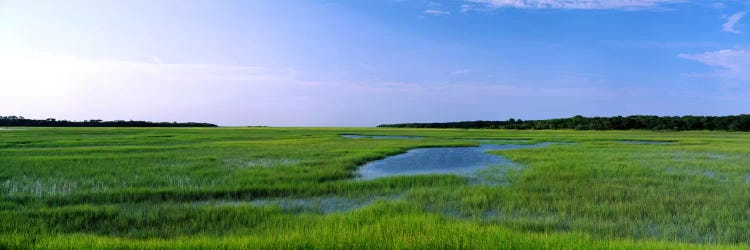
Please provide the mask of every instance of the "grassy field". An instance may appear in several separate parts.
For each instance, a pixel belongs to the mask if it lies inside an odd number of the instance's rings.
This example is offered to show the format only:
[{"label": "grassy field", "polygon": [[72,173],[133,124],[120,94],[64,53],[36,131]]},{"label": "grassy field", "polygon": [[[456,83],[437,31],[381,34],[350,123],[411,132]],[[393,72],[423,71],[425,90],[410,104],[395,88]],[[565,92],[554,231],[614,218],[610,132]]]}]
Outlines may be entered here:
[{"label": "grassy field", "polygon": [[[722,132],[580,131],[555,131],[304,128],[28,128],[21,130],[0,130],[0,249],[32,248],[37,249],[136,248],[179,249],[212,248],[416,248],[599,249],[749,249],[750,241],[750,133]],[[532,142],[573,142],[540,148],[491,152],[518,162],[522,167],[506,175],[503,185],[479,185],[466,177],[451,175],[402,176],[358,181],[354,172],[359,165],[419,147],[472,146],[479,139],[523,139]],[[302,203],[323,199],[351,201],[349,209],[296,209],[256,200],[285,199]],[[340,134],[423,136],[420,140],[342,138]],[[626,144],[620,140],[650,140],[674,142],[666,144]]]}]

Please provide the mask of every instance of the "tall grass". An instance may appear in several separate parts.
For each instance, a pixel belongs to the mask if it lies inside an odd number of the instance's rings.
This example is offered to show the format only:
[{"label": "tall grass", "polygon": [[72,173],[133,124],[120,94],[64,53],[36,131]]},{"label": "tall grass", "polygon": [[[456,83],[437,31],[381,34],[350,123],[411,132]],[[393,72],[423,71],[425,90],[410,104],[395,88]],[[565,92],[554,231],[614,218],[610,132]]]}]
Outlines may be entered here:
[{"label": "tall grass", "polygon": [[[750,244],[750,138],[749,133],[707,132],[450,130],[405,129],[249,128],[190,129],[144,128],[33,128],[0,132],[0,248],[156,248],[175,249],[200,248],[480,248],[547,249],[571,248],[616,249],[656,248],[681,249],[712,247],[723,248]],[[478,139],[521,139],[533,142],[562,141],[575,143],[541,148],[491,152],[515,161],[521,166],[505,172],[502,185],[486,185],[466,177],[447,175],[402,176],[363,181],[354,179],[354,170],[361,164],[419,147],[460,146],[476,145]],[[349,212],[326,214],[315,211],[288,211],[274,205],[259,206],[245,203],[260,198],[334,197],[392,197]],[[342,138],[339,134],[399,135],[422,136],[419,140]],[[676,143],[648,145],[622,143],[618,140],[656,140]]]}]

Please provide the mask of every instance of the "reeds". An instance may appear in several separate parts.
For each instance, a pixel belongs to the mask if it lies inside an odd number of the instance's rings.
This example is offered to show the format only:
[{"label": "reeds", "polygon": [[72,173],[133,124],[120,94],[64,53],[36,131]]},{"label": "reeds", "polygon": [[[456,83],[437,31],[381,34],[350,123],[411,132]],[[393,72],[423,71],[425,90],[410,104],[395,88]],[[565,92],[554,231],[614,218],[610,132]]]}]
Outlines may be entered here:
[{"label": "reeds", "polygon": [[[653,248],[676,249],[711,248],[742,248],[750,244],[750,183],[750,134],[717,132],[587,131],[522,131],[494,130],[243,128],[192,129],[145,128],[33,128],[0,132],[0,248],[79,249],[108,248],[131,249],[147,248],[180,249],[211,248],[387,248],[630,249]],[[544,148],[494,151],[516,162],[517,168],[502,173],[503,179],[491,179],[493,171],[482,172],[492,182],[451,175],[400,176],[363,181],[355,179],[354,170],[361,164],[420,147],[476,145],[477,138],[576,142]],[[368,203],[330,212],[313,209],[286,209],[277,203],[250,203],[259,199],[315,199],[335,197]],[[421,140],[343,138],[340,134],[398,135],[421,136]],[[620,140],[674,141],[670,144],[626,144]]]}]

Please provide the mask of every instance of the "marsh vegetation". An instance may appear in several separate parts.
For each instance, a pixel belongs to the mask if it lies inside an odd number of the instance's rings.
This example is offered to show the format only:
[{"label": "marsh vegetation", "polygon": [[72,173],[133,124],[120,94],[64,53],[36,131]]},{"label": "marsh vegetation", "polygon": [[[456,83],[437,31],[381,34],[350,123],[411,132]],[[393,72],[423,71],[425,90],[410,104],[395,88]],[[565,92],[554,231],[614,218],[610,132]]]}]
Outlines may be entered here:
[{"label": "marsh vegetation", "polygon": [[[180,128],[29,128],[25,130],[7,130],[0,133],[0,248],[151,248],[174,249],[197,248],[410,248],[617,249],[650,248],[683,249],[716,248],[745,249],[750,240],[750,133],[723,132],[579,131],[568,130],[548,131],[430,129]],[[476,152],[513,162],[514,168],[481,167],[478,176],[501,177],[501,181],[476,181],[476,175],[445,172],[360,178],[359,166],[423,148],[473,149],[490,141],[496,145]],[[531,145],[544,142],[570,142],[539,147]],[[626,143],[622,141],[667,142],[671,143]],[[340,136],[344,134],[364,136],[356,139]],[[379,140],[371,135],[398,137]],[[526,144],[514,149],[507,144]],[[421,139],[398,139],[404,136]]]}]

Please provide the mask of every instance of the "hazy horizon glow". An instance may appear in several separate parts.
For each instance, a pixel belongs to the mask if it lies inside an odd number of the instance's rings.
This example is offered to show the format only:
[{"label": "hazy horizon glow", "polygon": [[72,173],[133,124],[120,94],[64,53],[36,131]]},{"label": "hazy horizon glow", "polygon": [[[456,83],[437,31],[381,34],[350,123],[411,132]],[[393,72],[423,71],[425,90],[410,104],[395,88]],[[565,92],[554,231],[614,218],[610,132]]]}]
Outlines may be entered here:
[{"label": "hazy horizon glow", "polygon": [[745,15],[749,5],[740,1],[613,0],[415,1],[37,1],[0,0],[0,115],[18,115],[33,118],[176,121],[208,122],[223,125],[317,126],[372,126],[383,123],[559,118],[572,116],[659,115],[725,115],[750,113],[750,52]]}]

